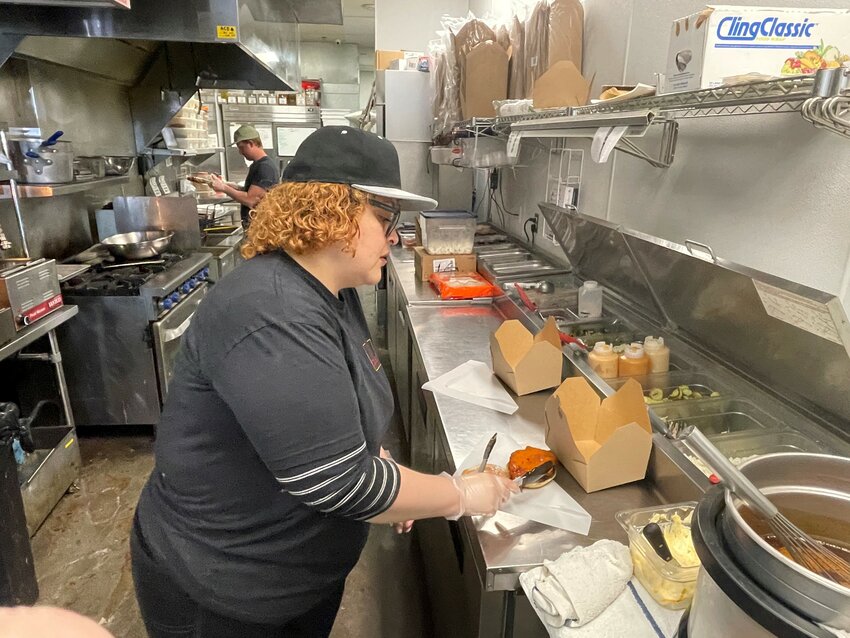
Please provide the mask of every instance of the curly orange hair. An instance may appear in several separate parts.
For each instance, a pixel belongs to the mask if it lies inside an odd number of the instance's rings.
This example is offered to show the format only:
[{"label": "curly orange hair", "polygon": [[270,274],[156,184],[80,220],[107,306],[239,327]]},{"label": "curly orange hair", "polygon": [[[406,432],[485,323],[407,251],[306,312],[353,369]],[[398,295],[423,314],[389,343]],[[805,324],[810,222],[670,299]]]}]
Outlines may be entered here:
[{"label": "curly orange hair", "polygon": [[337,242],[344,242],[346,250],[350,250],[354,238],[358,231],[358,219],[365,209],[366,195],[345,184],[314,182],[284,182],[271,189],[252,212],[246,240],[240,250],[246,259],[265,253],[280,249],[296,254],[310,253]]}]

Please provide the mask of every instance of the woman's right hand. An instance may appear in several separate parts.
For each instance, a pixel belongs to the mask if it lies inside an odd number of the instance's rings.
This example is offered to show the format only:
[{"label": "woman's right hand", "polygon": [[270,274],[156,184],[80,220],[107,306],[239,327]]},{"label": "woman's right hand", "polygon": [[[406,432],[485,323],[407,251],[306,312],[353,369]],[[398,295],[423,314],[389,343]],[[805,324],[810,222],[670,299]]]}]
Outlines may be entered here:
[{"label": "woman's right hand", "polygon": [[447,516],[451,520],[458,520],[461,516],[482,515],[492,515],[515,493],[519,492],[519,488],[514,482],[500,476],[484,472],[452,477],[453,483],[459,495],[459,513],[454,516]]}]

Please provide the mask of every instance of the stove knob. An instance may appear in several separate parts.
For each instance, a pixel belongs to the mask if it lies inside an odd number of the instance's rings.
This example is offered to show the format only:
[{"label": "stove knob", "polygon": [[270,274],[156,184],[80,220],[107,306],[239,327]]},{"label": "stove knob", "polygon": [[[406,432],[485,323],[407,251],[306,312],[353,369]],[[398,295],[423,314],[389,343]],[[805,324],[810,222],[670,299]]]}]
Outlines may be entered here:
[{"label": "stove knob", "polygon": [[166,298],[161,300],[158,305],[163,310],[170,310],[175,304],[171,297]]},{"label": "stove knob", "polygon": [[179,292],[174,291],[170,296],[169,294],[169,297],[175,305],[180,301],[180,296]]},{"label": "stove knob", "polygon": [[206,267],[201,271],[202,278],[203,280],[207,280],[209,276],[209,269],[210,268]]},{"label": "stove knob", "polygon": [[180,287],[180,292],[183,294],[189,294],[190,291],[191,293],[192,287],[189,281],[185,281]]}]

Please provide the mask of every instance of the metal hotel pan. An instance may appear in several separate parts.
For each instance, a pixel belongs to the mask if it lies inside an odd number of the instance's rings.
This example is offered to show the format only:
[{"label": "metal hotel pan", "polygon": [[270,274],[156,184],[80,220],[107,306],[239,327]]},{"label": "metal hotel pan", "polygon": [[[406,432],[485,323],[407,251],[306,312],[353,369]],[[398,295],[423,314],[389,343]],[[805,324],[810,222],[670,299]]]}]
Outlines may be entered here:
[{"label": "metal hotel pan", "polygon": [[783,428],[783,424],[748,400],[716,398],[707,400],[670,401],[666,403],[652,405],[651,408],[656,415],[668,421],[684,420],[697,427],[707,436],[727,434],[736,432],[752,430],[762,431],[767,430],[778,430]]},{"label": "metal hotel pan", "polygon": [[755,455],[786,453],[825,453],[830,451],[823,445],[809,437],[792,430],[767,431],[759,430],[752,430],[745,432],[741,432],[709,437],[714,445],[729,458],[744,458]]}]

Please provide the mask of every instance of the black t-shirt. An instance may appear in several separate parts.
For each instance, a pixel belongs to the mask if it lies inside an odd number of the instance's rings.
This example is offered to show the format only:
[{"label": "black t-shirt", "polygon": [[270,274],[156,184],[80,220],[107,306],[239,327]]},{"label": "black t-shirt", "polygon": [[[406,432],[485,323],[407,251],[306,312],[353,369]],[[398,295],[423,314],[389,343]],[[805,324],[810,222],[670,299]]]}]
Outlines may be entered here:
[{"label": "black t-shirt", "polygon": [[[244,190],[247,192],[253,184],[267,191],[279,182],[279,175],[272,159],[267,155],[255,161],[250,165],[247,176],[244,183]],[[241,217],[243,222],[247,223],[250,209],[246,205],[241,205]]]},{"label": "black t-shirt", "polygon": [[195,601],[224,615],[255,622],[283,623],[320,602],[331,584],[341,583],[357,561],[369,531],[366,520],[387,509],[397,497],[400,479],[395,463],[377,457],[394,408],[390,387],[374,351],[356,290],[346,289],[337,297],[283,252],[255,256],[216,284],[199,307],[184,338],[157,433],[155,467],[141,495],[137,509],[138,525],[155,558]]}]

